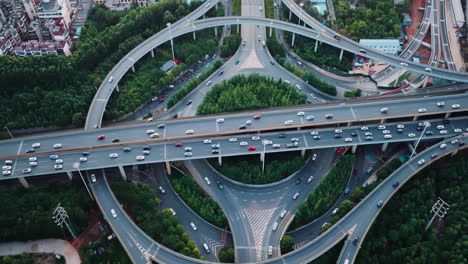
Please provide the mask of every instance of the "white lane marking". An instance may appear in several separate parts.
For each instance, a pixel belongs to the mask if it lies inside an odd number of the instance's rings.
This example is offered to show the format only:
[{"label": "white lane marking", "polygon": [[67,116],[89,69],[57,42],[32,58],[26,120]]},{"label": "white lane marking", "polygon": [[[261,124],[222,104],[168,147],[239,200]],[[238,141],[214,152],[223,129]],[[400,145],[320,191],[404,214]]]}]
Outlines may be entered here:
[{"label": "white lane marking", "polygon": [[97,99],[94,101],[98,101],[105,102],[108,100],[104,99]]},{"label": "white lane marking", "polygon": [[17,152],[17,155],[19,155],[21,151],[22,147],[24,141],[21,141]]},{"label": "white lane marking", "polygon": [[219,126],[217,121],[216,124],[216,131],[219,132]]},{"label": "white lane marking", "polygon": [[167,144],[164,144],[164,159],[167,160],[167,146],[166,148]]},{"label": "white lane marking", "polygon": [[305,132],[301,133],[303,134],[304,144],[305,142],[305,146],[306,148],[308,146],[308,142],[306,137]]},{"label": "white lane marking", "polygon": [[351,108],[350,106],[350,109],[354,119],[356,119],[356,117],[355,113],[352,106]]}]

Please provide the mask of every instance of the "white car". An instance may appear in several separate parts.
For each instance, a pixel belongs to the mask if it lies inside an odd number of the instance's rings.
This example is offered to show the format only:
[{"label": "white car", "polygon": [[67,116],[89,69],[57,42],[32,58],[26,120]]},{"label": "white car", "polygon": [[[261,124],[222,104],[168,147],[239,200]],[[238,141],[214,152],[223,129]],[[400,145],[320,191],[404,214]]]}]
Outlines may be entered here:
[{"label": "white car", "polygon": [[421,159],[416,163],[420,166],[425,163],[425,160],[423,159]]},{"label": "white car", "polygon": [[117,216],[117,215],[114,209],[111,209],[111,213],[114,218],[118,217]]},{"label": "white car", "polygon": [[326,119],[330,119],[333,118],[333,114],[326,114],[325,117]]},{"label": "white car", "polygon": [[158,133],[154,133],[149,136],[152,138],[159,138],[160,137]]},{"label": "white car", "polygon": [[452,104],[451,108],[452,106],[452,109],[457,109],[461,107],[460,104]]},{"label": "white car", "polygon": [[368,127],[367,126],[363,126],[362,125],[361,130],[365,131],[363,130],[368,130]]},{"label": "white car", "polygon": [[314,135],[318,135],[320,133],[317,131],[311,131],[311,135],[314,136]]},{"label": "white car", "polygon": [[299,138],[291,138],[290,141],[293,142],[299,142]]},{"label": "white car", "polygon": [[155,130],[154,129],[150,129],[146,131],[147,134],[151,134],[155,133]]},{"label": "white car", "polygon": [[312,157],[312,160],[315,161],[317,157],[317,155],[315,152]]},{"label": "white car", "polygon": [[29,165],[32,167],[36,167],[37,166],[37,162],[29,162]]},{"label": "white car", "polygon": [[400,65],[407,67],[408,67],[408,64],[404,62],[401,62]]},{"label": "white car", "polygon": [[288,80],[284,80],[285,83],[290,84],[292,83]]},{"label": "white car", "polygon": [[388,108],[386,107],[382,108],[380,110],[381,113],[387,113],[388,112]]},{"label": "white car", "polygon": [[403,129],[406,127],[402,124],[398,124],[400,125],[397,125],[397,129]]},{"label": "white car", "polygon": [[165,194],[166,191],[165,190],[162,186],[159,186],[159,190],[160,190],[162,194]]},{"label": "white car", "polygon": [[454,133],[462,133],[462,129],[458,128],[456,128],[452,131],[454,131]]},{"label": "white car", "polygon": [[96,179],[95,174],[91,174],[91,179],[94,184],[96,181]]},{"label": "white car", "polygon": [[79,161],[82,162],[86,162],[87,161],[87,157],[80,157]]},{"label": "white car", "polygon": [[453,139],[452,141],[451,139],[451,144],[455,145],[456,144],[460,141],[457,139]]},{"label": "white car", "polygon": [[252,121],[250,120],[246,120],[246,125],[251,125],[252,123]]},{"label": "white car", "polygon": [[56,159],[55,162],[57,164],[62,164],[63,162],[63,160],[61,159]]},{"label": "white car", "polygon": [[4,166],[3,165],[2,170],[11,170],[12,168],[12,166]]},{"label": "white car", "polygon": [[237,140],[237,138],[229,138],[229,142],[236,142]]},{"label": "white car", "polygon": [[9,170],[4,170],[3,172],[2,170],[2,175],[5,176],[11,175],[11,171]]},{"label": "white car", "polygon": [[419,108],[418,111],[418,113],[424,113],[428,110],[425,108]]},{"label": "white car", "polygon": [[280,218],[284,218],[287,212],[286,210],[282,210],[282,212],[280,214]]},{"label": "white car", "polygon": [[258,136],[252,136],[252,138],[250,138],[254,141],[256,141],[260,140],[260,137]]},{"label": "white car", "polygon": [[37,161],[37,157],[29,157],[29,161],[32,162],[36,162]]},{"label": "white car", "polygon": [[139,156],[136,156],[136,160],[138,161],[142,161],[145,160],[145,156],[141,155],[137,155]]},{"label": "white car", "polygon": [[390,130],[383,130],[382,133],[385,134],[390,134],[391,133]]},{"label": "white car", "polygon": [[248,142],[242,141],[241,143],[240,141],[240,146],[247,146],[248,144]]},{"label": "white car", "polygon": [[384,125],[379,125],[378,128],[380,130],[385,130],[386,128],[386,126]]},{"label": "white car", "polygon": [[117,158],[118,157],[118,153],[112,153],[108,155],[110,156],[108,157],[113,158]]},{"label": "white car", "polygon": [[197,229],[196,225],[192,222],[190,222],[190,224],[193,230],[196,231]]},{"label": "white car", "polygon": [[306,117],[307,122],[308,121],[310,121],[314,120],[314,116],[312,115],[310,115]]},{"label": "white car", "polygon": [[211,140],[209,139],[207,139],[202,142],[205,144],[210,144],[211,142]]},{"label": "white car", "polygon": [[35,143],[31,145],[33,146],[31,147],[35,148],[39,148],[41,145],[41,143]]},{"label": "white car", "polygon": [[293,124],[293,120],[288,120],[283,123],[285,124],[283,125],[288,126]]},{"label": "white car", "polygon": [[447,130],[441,130],[438,132],[442,135],[444,135],[448,133]]},{"label": "white car", "polygon": [[211,184],[211,183],[208,177],[204,177],[204,181],[205,180],[207,184]]},{"label": "white car", "polygon": [[445,149],[447,146],[448,145],[444,143],[443,142],[440,146],[441,149]]},{"label": "white car", "polygon": [[194,130],[190,129],[188,131],[187,129],[185,133],[188,135],[194,134]]},{"label": "white car", "polygon": [[297,89],[301,90],[302,89],[300,85],[298,84],[295,85]]},{"label": "white car", "polygon": [[312,176],[313,175],[309,176],[309,179],[308,177],[307,183],[313,182],[311,181],[315,178]]},{"label": "white car", "polygon": [[272,247],[271,244],[268,248],[268,255],[270,255],[271,257],[272,253]]},{"label": "white car", "polygon": [[345,142],[352,142],[352,138],[345,138]]},{"label": "white car", "polygon": [[341,134],[342,133],[342,129],[335,129],[334,133],[337,134]]},{"label": "white car", "polygon": [[63,168],[64,167],[60,164],[56,164],[55,166],[54,164],[54,169],[57,170],[59,170]]},{"label": "white car", "polygon": [[224,118],[219,118],[215,121],[218,123],[223,123],[224,122]]},{"label": "white car", "polygon": [[192,151],[192,147],[185,147],[184,150],[189,152]]},{"label": "white car", "polygon": [[441,101],[442,102],[438,102],[435,104],[439,107],[441,107],[445,106],[445,102]]},{"label": "white car", "polygon": [[173,208],[167,208],[171,211],[172,215],[174,215],[175,217],[176,213]]},{"label": "white car", "polygon": [[208,86],[213,82],[211,80],[207,82],[206,85]]},{"label": "white car", "polygon": [[54,149],[58,149],[62,147],[62,144],[58,143],[56,144],[54,144],[53,147]]},{"label": "white car", "polygon": [[306,114],[303,112],[299,112],[298,111],[297,116],[303,116]]},{"label": "white car", "polygon": [[4,164],[7,165],[12,165],[13,163],[13,161],[11,160],[5,160]]},{"label": "white car", "polygon": [[272,147],[275,148],[279,148],[282,146],[279,144],[273,144]]},{"label": "white car", "polygon": [[299,193],[296,192],[293,197],[292,199],[295,200],[298,198],[299,194]]},{"label": "white car", "polygon": [[437,125],[436,129],[437,128],[439,130],[445,129],[445,126],[443,125]]},{"label": "white car", "polygon": [[412,138],[416,136],[414,133],[409,133],[408,136],[410,138]]},{"label": "white car", "polygon": [[143,150],[142,154],[143,152],[143,155],[150,155],[150,151],[148,150]]},{"label": "white car", "polygon": [[390,134],[385,134],[384,137],[384,139],[391,139],[392,137],[392,135]]},{"label": "white car", "polygon": [[337,208],[336,208],[332,211],[332,215],[336,215],[336,213],[337,213],[339,209]]}]

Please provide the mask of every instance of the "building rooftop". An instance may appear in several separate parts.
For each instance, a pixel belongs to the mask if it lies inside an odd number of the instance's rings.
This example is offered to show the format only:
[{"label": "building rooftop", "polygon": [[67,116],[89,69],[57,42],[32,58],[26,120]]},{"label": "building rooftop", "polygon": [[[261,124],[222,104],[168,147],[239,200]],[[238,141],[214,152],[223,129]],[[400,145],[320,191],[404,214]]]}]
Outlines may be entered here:
[{"label": "building rooftop", "polygon": [[360,39],[359,43],[366,46],[400,46],[400,43],[398,39]]},{"label": "building rooftop", "polygon": [[160,67],[161,70],[166,72],[168,71],[175,66],[176,66],[176,64],[173,60],[169,60]]},{"label": "building rooftop", "polygon": [[53,11],[58,9],[58,7],[57,0],[42,0],[40,3],[39,7],[43,9],[39,11]]}]

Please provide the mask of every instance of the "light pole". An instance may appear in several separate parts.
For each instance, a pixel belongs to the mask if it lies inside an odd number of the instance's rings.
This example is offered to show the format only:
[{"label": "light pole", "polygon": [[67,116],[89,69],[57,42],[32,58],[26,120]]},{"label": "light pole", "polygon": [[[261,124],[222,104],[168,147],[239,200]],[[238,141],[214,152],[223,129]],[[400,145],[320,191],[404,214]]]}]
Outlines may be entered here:
[{"label": "light pole", "polygon": [[411,159],[415,153],[418,145],[425,132],[426,129],[431,126],[430,122],[426,121],[424,123],[424,128],[412,152],[409,159]]},{"label": "light pole", "polygon": [[298,25],[300,25],[301,16],[304,4],[305,3],[300,3],[299,5],[301,9],[300,10],[299,18],[298,21]]},{"label": "light pole", "polygon": [[79,168],[80,168],[80,164],[79,162],[75,162],[73,165],[74,168],[78,170],[79,174],[80,175],[82,180],[89,195],[91,199],[91,200],[95,200],[94,199],[87,185]]},{"label": "light pole", "polygon": [[175,63],[175,57],[174,53],[173,42],[171,28],[171,23],[167,23],[168,29],[169,27],[169,31],[171,46],[173,60]]},{"label": "light pole", "polygon": [[5,127],[4,125],[4,129],[6,129],[12,139],[14,139],[13,135],[12,134],[6,125]]},{"label": "light pole", "polygon": [[263,147],[263,151],[262,168],[262,175],[264,172],[265,167],[266,151],[266,145],[271,144],[272,144],[272,141],[268,140],[262,140]]}]

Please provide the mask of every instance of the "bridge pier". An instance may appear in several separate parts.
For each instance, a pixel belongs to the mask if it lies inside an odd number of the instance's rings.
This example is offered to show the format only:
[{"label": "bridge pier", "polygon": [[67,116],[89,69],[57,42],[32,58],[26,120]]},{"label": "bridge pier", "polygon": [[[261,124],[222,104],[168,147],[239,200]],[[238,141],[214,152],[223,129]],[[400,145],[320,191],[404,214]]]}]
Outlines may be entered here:
[{"label": "bridge pier", "polygon": [[423,83],[422,88],[425,88],[427,85],[428,78],[425,78],[424,82]]},{"label": "bridge pier", "polygon": [[416,148],[412,145],[416,143],[415,141],[413,142],[408,142],[408,144],[407,144],[412,154],[414,151],[416,154],[415,149]]},{"label": "bridge pier", "polygon": [[458,154],[458,149],[454,150],[451,154],[451,157],[456,156],[454,155]]},{"label": "bridge pier", "polygon": [[414,121],[418,120],[418,116],[414,116],[413,121]]},{"label": "bridge pier", "polygon": [[274,28],[270,27],[269,36],[271,39],[272,35],[272,29]]},{"label": "bridge pier", "polygon": [[123,180],[126,181],[127,179],[126,173],[125,172],[123,166],[118,166],[120,172]]},{"label": "bridge pier", "polygon": [[304,149],[302,150],[301,151],[301,156],[304,157],[306,152],[306,150]]},{"label": "bridge pier", "polygon": [[19,180],[19,181],[24,188],[28,189],[30,186],[24,177],[21,177],[17,179]]},{"label": "bridge pier", "polygon": [[390,143],[383,143],[381,150],[383,152],[385,152],[389,144]]},{"label": "bridge pier", "polygon": [[348,128],[350,126],[352,126],[353,122],[351,121],[350,120],[347,124]]},{"label": "bridge pier", "polygon": [[265,158],[265,153],[263,152],[261,153],[260,154],[260,161],[263,162],[264,162]]},{"label": "bridge pier", "polygon": [[447,112],[445,115],[445,118],[449,118],[451,116],[451,112]]},{"label": "bridge pier", "polygon": [[204,14],[203,17],[204,20],[206,18],[206,14]]},{"label": "bridge pier", "polygon": [[151,55],[154,59],[154,50],[152,48],[151,53]]},{"label": "bridge pier", "polygon": [[352,154],[355,154],[357,149],[358,145],[353,145],[352,148]]},{"label": "bridge pier", "polygon": [[341,50],[339,58],[340,63],[342,60],[343,55],[344,51],[342,48]]},{"label": "bridge pier", "polygon": [[135,73],[135,68],[133,64],[132,67],[131,66],[133,73]]},{"label": "bridge pier", "polygon": [[166,161],[165,163],[168,176],[169,175],[171,175],[171,167],[169,161]]},{"label": "bridge pier", "polygon": [[196,35],[194,30],[193,33],[193,40],[196,40]]},{"label": "bridge pier", "polygon": [[237,24],[237,34],[239,34],[239,24]]},{"label": "bridge pier", "polygon": [[67,171],[67,175],[70,181],[73,179],[73,173],[71,171]]},{"label": "bridge pier", "polygon": [[293,33],[292,40],[291,48],[292,47],[294,46],[295,37],[295,33]]},{"label": "bridge pier", "polygon": [[215,37],[217,37],[217,27],[214,27],[215,31]]},{"label": "bridge pier", "polygon": [[119,87],[117,83],[116,87],[116,91],[119,92]]},{"label": "bridge pier", "polygon": [[318,48],[318,40],[316,40],[314,51],[315,52],[317,52]]},{"label": "bridge pier", "polygon": [[219,166],[222,166],[222,156],[218,156],[218,160]]},{"label": "bridge pier", "polygon": [[289,16],[288,20],[291,20],[292,13],[290,9],[289,11]]},{"label": "bridge pier", "polygon": [[384,124],[386,121],[386,119],[381,119],[380,122],[380,124]]}]

